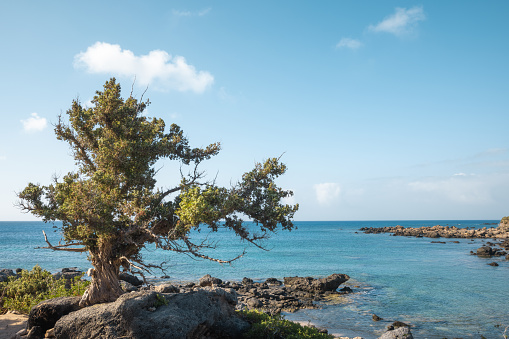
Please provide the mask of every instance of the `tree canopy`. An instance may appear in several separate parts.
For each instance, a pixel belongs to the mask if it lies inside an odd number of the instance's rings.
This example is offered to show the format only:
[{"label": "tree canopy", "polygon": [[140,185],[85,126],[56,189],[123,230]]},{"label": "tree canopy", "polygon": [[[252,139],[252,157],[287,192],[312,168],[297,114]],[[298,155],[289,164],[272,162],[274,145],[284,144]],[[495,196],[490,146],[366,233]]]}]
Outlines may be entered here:
[{"label": "tree canopy", "polygon": [[[150,102],[133,98],[132,93],[125,101],[121,96],[121,87],[113,77],[105,83],[102,91],[97,91],[90,107],[84,107],[76,98],[67,113],[67,120],[60,116],[55,127],[56,137],[70,145],[77,169],[46,186],[30,183],[18,195],[20,209],[30,212],[46,221],[62,221],[63,243],[55,246],[46,240],[50,249],[88,253],[93,266],[92,283],[82,299],[82,305],[115,300],[122,292],[118,280],[120,269],[139,272],[155,266],[144,262],[141,251],[149,243],[163,249],[221,262],[232,261],[209,257],[202,252],[211,245],[205,242],[193,242],[191,230],[207,230],[214,232],[221,228],[228,228],[241,239],[261,247],[260,241],[278,229],[289,230],[294,228],[292,219],[299,206],[283,204],[282,199],[291,196],[292,192],[278,187],[273,180],[286,172],[286,166],[276,158],[270,158],[242,176],[241,180],[230,187],[218,187],[214,181],[206,180],[204,173],[197,169],[200,163],[218,154],[220,143],[213,143],[204,148],[192,148],[180,127],[173,123],[168,129],[162,119],[148,118],[142,114]],[[165,189],[156,188],[156,162],[163,159],[177,161],[190,170],[186,173],[180,172],[180,181]],[[256,226],[255,230],[246,226],[245,220]]]}]

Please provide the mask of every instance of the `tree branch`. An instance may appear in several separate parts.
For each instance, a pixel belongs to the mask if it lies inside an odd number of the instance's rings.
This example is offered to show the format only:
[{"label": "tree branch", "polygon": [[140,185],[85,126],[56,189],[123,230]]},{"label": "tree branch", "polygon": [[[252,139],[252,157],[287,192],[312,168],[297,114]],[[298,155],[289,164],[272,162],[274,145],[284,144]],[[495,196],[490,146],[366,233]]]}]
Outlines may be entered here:
[{"label": "tree branch", "polygon": [[36,247],[39,249],[48,249],[64,251],[75,252],[86,252],[88,249],[86,247],[80,248],[65,248],[69,246],[84,245],[81,243],[74,243],[62,245],[54,246],[48,241],[46,233],[45,233],[43,229],[42,233],[43,232],[45,240],[48,245],[48,247]]}]

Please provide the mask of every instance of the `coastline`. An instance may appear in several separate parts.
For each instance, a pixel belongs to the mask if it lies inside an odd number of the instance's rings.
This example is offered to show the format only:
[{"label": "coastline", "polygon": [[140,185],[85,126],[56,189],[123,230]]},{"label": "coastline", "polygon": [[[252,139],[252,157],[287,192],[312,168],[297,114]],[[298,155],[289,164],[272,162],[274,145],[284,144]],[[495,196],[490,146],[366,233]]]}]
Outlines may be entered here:
[{"label": "coastline", "polygon": [[[192,261],[180,256],[173,259],[168,271],[172,278],[164,279],[154,276],[154,285],[167,281],[196,281],[207,272],[224,280],[239,281],[244,275],[258,282],[264,281],[266,277],[275,277],[281,280],[285,276],[296,274],[304,276],[323,277],[323,273],[340,272],[346,273],[356,280],[345,283],[357,291],[347,296],[355,302],[342,306],[331,305],[321,309],[300,311],[289,315],[287,319],[299,313],[306,313],[311,316],[304,320],[331,329],[331,333],[348,334],[333,328],[362,329],[358,333],[362,336],[364,330],[376,337],[387,324],[375,323],[371,320],[372,312],[386,319],[399,320],[416,326],[414,335],[421,337],[473,338],[470,333],[482,334],[486,337],[500,337],[500,328],[509,322],[507,305],[501,302],[500,294],[509,293],[508,286],[500,281],[507,281],[509,263],[502,258],[490,259],[469,255],[470,251],[486,245],[487,239],[441,239],[409,237],[393,237],[388,234],[368,235],[358,232],[361,227],[401,225],[405,227],[443,225],[481,229],[488,220],[478,221],[434,221],[323,222],[298,222],[298,231],[276,235],[270,242],[272,251],[266,252],[249,250],[247,255],[232,266],[222,266],[201,261]],[[42,250],[33,250],[41,240],[40,229],[46,225],[41,222],[35,222],[27,225],[4,223],[0,246],[5,246],[3,267],[32,269],[31,260],[36,259],[43,267],[53,272],[76,264],[82,271],[90,267],[86,260],[80,261],[77,255],[63,256],[59,253]],[[228,259],[229,253],[236,252],[236,247],[230,247],[228,252],[219,248],[219,255]],[[17,249],[16,239],[22,239],[22,245],[29,250]],[[149,252],[156,262],[162,257],[156,252]],[[496,260],[501,266],[491,267],[486,264]],[[498,311],[489,313],[487,306]],[[441,240],[447,244],[431,242],[436,240]],[[467,324],[463,319],[471,319]]]}]

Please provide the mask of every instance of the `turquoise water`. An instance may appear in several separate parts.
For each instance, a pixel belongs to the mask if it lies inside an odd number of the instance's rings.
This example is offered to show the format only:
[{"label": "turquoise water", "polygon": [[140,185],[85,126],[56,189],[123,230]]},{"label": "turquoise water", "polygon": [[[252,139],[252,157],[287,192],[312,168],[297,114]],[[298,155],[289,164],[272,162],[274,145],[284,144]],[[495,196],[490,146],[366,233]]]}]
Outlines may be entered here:
[{"label": "turquoise water", "polygon": [[[282,278],[295,275],[320,277],[335,273],[344,273],[352,277],[348,284],[356,292],[335,304],[324,304],[321,310],[305,310],[286,316],[291,319],[309,321],[327,328],[333,333],[352,336],[359,335],[367,339],[375,338],[383,332],[386,326],[396,320],[411,323],[415,338],[480,338],[482,334],[487,338],[501,338],[505,327],[509,325],[509,262],[502,257],[487,259],[468,254],[483,244],[483,240],[457,239],[439,239],[447,244],[431,243],[432,239],[422,238],[393,237],[387,234],[365,234],[357,230],[362,227],[450,225],[480,228],[486,223],[496,223],[496,220],[469,221],[377,221],[297,222],[298,229],[291,232],[279,232],[265,244],[271,251],[266,251],[238,242],[228,232],[220,232],[210,237],[210,241],[219,241],[218,246],[211,254],[223,259],[233,258],[247,246],[247,254],[230,266],[204,261],[196,261],[184,255],[177,255],[149,248],[145,252],[145,258],[153,263],[168,260],[167,274],[175,281],[195,281],[207,273],[225,280],[239,280],[246,276],[260,281],[270,277]],[[52,225],[39,222],[0,222],[0,268],[30,268],[37,264],[51,272],[65,267],[76,266],[84,270],[90,267],[85,254],[58,252],[33,247],[45,245],[41,229],[45,230],[51,241],[58,243],[59,235],[53,231]],[[373,313],[387,320],[374,323],[371,318]],[[486,264],[497,261],[500,266],[493,267]],[[156,271],[154,278],[164,274]],[[204,237],[203,233],[196,236]]]}]

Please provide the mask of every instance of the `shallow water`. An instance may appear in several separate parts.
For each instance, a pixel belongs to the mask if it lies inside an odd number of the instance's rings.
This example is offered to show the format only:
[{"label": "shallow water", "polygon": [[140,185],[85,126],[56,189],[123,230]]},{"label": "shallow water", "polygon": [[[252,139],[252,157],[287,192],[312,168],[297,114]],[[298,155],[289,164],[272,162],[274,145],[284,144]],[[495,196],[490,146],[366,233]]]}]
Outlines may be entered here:
[{"label": "shallow water", "polygon": [[[270,277],[281,278],[294,275],[321,277],[334,273],[346,273],[352,278],[347,284],[356,292],[337,304],[324,304],[320,310],[305,310],[286,316],[291,319],[309,321],[329,329],[331,333],[353,336],[360,335],[367,339],[375,338],[383,332],[386,326],[396,320],[409,323],[416,338],[479,338],[481,334],[488,338],[501,338],[505,326],[509,325],[509,283],[509,263],[502,258],[487,259],[468,255],[483,244],[483,240],[457,239],[439,239],[447,244],[431,243],[434,239],[422,238],[394,237],[387,234],[365,234],[357,230],[362,227],[450,225],[480,228],[497,221],[364,221],[334,222],[297,222],[298,229],[291,232],[279,232],[266,243],[269,252],[237,242],[228,232],[218,232],[211,240],[219,240],[218,248],[211,253],[222,259],[233,258],[247,246],[247,254],[232,265],[221,265],[206,261],[197,261],[187,257],[149,248],[144,251],[145,259],[154,263],[167,260],[169,264],[166,274],[176,281],[195,281],[207,273],[225,280],[239,280],[246,276],[260,281]],[[50,225],[39,222],[0,222],[0,268],[30,268],[37,264],[51,271],[73,266],[85,270],[90,267],[85,254],[58,252],[33,248],[45,245],[41,230],[45,230],[51,242],[57,243],[59,238]],[[386,320],[378,322],[372,320],[373,312]],[[500,266],[493,267],[486,264],[497,261]],[[154,278],[164,274],[156,271]]]}]

